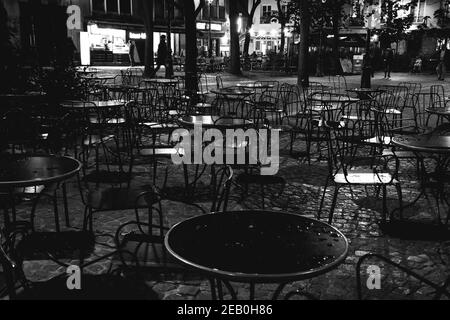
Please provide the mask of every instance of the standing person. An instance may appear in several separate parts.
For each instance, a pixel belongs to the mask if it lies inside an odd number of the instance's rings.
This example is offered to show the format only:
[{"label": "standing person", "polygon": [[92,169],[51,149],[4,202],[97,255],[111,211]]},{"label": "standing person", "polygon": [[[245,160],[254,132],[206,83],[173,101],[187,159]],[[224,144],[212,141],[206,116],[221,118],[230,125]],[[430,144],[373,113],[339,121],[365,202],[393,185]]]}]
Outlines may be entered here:
[{"label": "standing person", "polygon": [[131,39],[128,43],[129,49],[129,53],[130,65],[132,68],[135,64],[135,53],[136,47],[134,41],[131,41]]},{"label": "standing person", "polygon": [[161,35],[160,40],[159,47],[158,45],[157,59],[156,64],[157,62],[157,66],[154,71],[153,75],[154,77],[159,70],[162,65],[167,69],[167,59],[168,53],[166,41],[166,37],[165,35]]},{"label": "standing person", "polygon": [[446,72],[445,57],[446,59],[446,50],[445,45],[442,45],[439,52],[439,62],[437,68],[438,81],[439,80],[444,81]]},{"label": "standing person", "polygon": [[393,52],[391,48],[387,48],[385,52],[384,53],[384,58],[383,56],[384,62],[384,73],[385,71],[384,78],[390,79],[391,69],[392,69],[393,57]]}]

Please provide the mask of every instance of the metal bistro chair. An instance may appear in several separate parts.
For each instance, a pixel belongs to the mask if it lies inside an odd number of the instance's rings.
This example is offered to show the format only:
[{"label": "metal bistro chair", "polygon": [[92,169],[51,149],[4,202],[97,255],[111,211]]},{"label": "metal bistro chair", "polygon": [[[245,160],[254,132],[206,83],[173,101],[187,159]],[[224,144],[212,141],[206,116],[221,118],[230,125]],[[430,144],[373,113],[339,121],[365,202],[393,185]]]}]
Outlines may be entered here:
[{"label": "metal bistro chair", "polygon": [[432,297],[433,300],[438,300],[442,297],[450,298],[450,293],[449,289],[450,283],[450,276],[447,276],[446,280],[441,284],[436,283],[428,279],[422,275],[414,271],[379,254],[369,253],[359,258],[356,268],[356,277],[357,295],[359,300],[363,299],[362,281],[361,270],[363,265],[366,260],[371,260],[375,259],[380,260],[387,266],[390,266],[395,269],[406,274],[407,276],[412,278],[430,287],[435,290]]},{"label": "metal bistro chair", "polygon": [[[81,274],[81,279],[82,286],[80,290],[70,290],[67,285],[67,279],[65,275],[60,275],[45,281],[32,282],[27,279],[23,270],[23,256],[21,256],[21,252],[12,247],[7,238],[4,238],[0,231],[0,263],[1,267],[0,278],[0,300],[6,297],[11,300],[104,300],[153,299],[158,299],[154,292],[146,288],[144,284],[124,277],[115,272],[109,272],[104,274],[98,275]],[[80,268],[85,268],[107,258],[108,256],[94,259],[94,260],[81,266]]]},{"label": "metal bistro chair", "polygon": [[[169,230],[167,217],[168,211],[178,207],[190,216],[205,214],[206,212],[202,206],[191,202],[181,202],[158,194],[159,199],[154,205],[143,208],[136,206],[134,221],[130,221],[122,225],[117,229],[115,237],[116,246],[120,249],[117,257],[125,268],[129,270],[134,269],[141,274],[146,271],[164,273],[162,274],[175,273],[188,273],[189,271],[172,257],[166,250],[164,243],[165,234]],[[212,172],[212,178],[213,198],[210,212],[226,212],[231,183],[233,176],[233,170],[228,166],[224,166],[219,169]]]},{"label": "metal bistro chair", "polygon": [[[402,198],[401,187],[398,176],[399,161],[397,157],[380,155],[364,156],[357,154],[358,144],[353,142],[360,140],[360,132],[356,128],[365,126],[356,124],[351,125],[347,125],[339,129],[329,130],[328,135],[328,159],[329,171],[318,213],[318,218],[320,219],[327,188],[331,182],[335,188],[332,203],[329,212],[328,222],[331,224],[333,220],[333,216],[339,191],[342,187],[363,186],[372,186],[381,188],[383,192],[383,205],[382,220],[385,221],[388,212],[387,203],[387,186],[393,186],[397,189],[400,205],[402,204]],[[362,160],[366,160],[362,167],[360,164]]]}]

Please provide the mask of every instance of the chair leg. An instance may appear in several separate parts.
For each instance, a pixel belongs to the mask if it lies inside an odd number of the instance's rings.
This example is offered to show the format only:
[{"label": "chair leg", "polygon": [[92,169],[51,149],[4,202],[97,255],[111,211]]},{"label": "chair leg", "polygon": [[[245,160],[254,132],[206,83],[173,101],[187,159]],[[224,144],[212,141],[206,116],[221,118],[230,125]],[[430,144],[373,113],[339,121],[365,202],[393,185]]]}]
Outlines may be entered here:
[{"label": "chair leg", "polygon": [[327,177],[325,184],[323,193],[319,208],[318,215],[318,219],[320,219],[325,197],[327,188],[328,186],[329,178]]},{"label": "chair leg", "polygon": [[260,185],[261,191],[262,205],[262,209],[265,210],[265,198],[264,185],[262,184]]},{"label": "chair leg", "polygon": [[383,192],[382,200],[383,204],[382,213],[382,221],[385,222],[386,222],[387,210],[388,212],[387,205],[387,189],[386,185],[383,185],[382,188],[382,194]]},{"label": "chair leg", "polygon": [[60,232],[59,216],[57,198],[57,192],[55,191],[52,198],[53,202],[54,209],[55,223],[55,227],[57,232]]},{"label": "chair leg", "polygon": [[62,185],[63,198],[64,206],[64,210],[66,225],[66,227],[70,227],[70,222],[68,206],[67,195],[67,190],[66,185],[64,182]]},{"label": "chair leg", "polygon": [[85,207],[83,217],[83,231],[86,231],[87,229],[88,212],[88,207]]},{"label": "chair leg", "polygon": [[335,188],[335,192],[334,192],[332,204],[330,209],[328,223],[331,224],[332,224],[333,217],[335,208],[337,201],[338,194],[339,188],[337,185]]},{"label": "chair leg", "polygon": [[89,208],[89,218],[88,216],[89,222],[89,229],[92,233],[93,231],[93,209],[91,208]]},{"label": "chair leg", "polygon": [[[403,201],[401,185],[399,184],[395,186],[397,187],[396,188],[398,196],[400,206],[399,209],[399,217],[401,221],[403,218]],[[391,219],[393,218],[391,215]]]}]

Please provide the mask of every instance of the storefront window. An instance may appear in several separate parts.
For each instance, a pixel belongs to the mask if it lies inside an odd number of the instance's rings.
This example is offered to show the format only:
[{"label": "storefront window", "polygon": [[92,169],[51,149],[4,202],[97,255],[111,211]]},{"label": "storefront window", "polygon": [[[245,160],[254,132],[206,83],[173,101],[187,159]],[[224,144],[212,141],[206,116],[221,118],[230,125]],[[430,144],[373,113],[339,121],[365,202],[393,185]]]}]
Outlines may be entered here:
[{"label": "storefront window", "polygon": [[107,4],[107,12],[112,13],[118,13],[118,1],[116,0],[106,0]]},{"label": "storefront window", "polygon": [[111,51],[116,54],[124,54],[128,53],[128,48],[126,44],[126,30],[107,28],[99,28],[97,25],[93,24],[88,26],[88,30],[91,50],[106,50]]},{"label": "storefront window", "polygon": [[130,15],[132,14],[131,5],[131,0],[120,0],[120,14],[123,15]]},{"label": "storefront window", "polygon": [[92,0],[92,7],[93,11],[104,12],[105,12],[105,1],[103,0]]}]

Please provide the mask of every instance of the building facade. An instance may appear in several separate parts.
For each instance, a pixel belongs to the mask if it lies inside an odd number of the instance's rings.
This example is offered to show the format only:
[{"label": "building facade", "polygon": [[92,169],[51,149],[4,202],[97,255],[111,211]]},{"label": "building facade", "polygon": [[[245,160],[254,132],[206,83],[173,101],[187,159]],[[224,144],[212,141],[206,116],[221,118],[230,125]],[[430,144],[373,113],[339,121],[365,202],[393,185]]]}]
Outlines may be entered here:
[{"label": "building facade", "polygon": [[[129,63],[129,41],[134,41],[139,55],[143,61],[146,35],[140,14],[142,10],[139,0],[1,0],[8,14],[8,22],[12,35],[12,41],[15,47],[31,59],[36,58],[41,65],[50,64],[64,49],[70,41],[76,50],[75,60],[79,60],[81,64],[104,65],[124,65]],[[158,46],[161,34],[167,34],[170,23],[171,37],[171,42],[170,46],[174,55],[183,55],[185,46],[185,35],[184,18],[182,10],[182,0],[163,0],[154,2],[154,52]],[[198,17],[197,27],[198,33],[198,45],[208,49],[209,42],[213,43],[212,50],[215,55],[220,55],[222,50],[226,50],[227,46],[222,46],[226,28],[227,17],[224,0],[212,0],[203,8]]]}]

